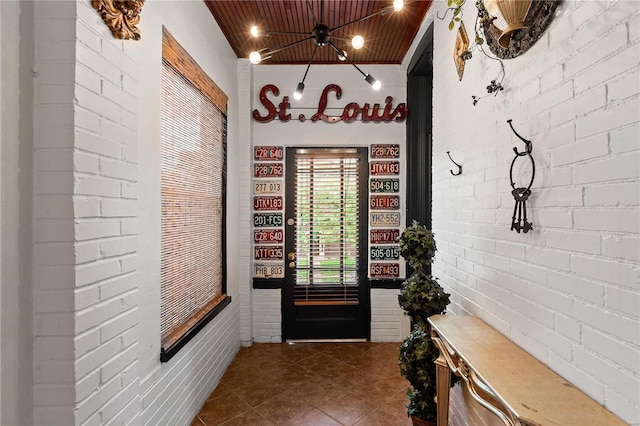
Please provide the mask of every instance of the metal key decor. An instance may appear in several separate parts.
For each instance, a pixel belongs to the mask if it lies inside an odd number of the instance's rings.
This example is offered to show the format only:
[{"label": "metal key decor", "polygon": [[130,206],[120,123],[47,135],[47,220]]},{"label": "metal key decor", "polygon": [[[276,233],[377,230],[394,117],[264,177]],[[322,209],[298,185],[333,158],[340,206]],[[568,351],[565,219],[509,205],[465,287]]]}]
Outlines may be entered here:
[{"label": "metal key decor", "polygon": [[[520,153],[516,147],[513,148],[515,155],[510,167],[510,184],[513,189],[512,192],[515,202],[512,218],[511,229],[519,233],[521,232],[526,233],[533,228],[533,224],[527,220],[526,206],[526,202],[531,193],[531,187],[533,183],[535,175],[535,163],[531,155],[532,149],[532,143],[521,136],[517,133],[512,124],[512,120],[510,118],[507,122],[516,136],[525,143],[526,150]],[[517,158],[526,156],[530,159],[532,167],[531,179],[527,187],[516,187],[513,176],[513,168]]]}]

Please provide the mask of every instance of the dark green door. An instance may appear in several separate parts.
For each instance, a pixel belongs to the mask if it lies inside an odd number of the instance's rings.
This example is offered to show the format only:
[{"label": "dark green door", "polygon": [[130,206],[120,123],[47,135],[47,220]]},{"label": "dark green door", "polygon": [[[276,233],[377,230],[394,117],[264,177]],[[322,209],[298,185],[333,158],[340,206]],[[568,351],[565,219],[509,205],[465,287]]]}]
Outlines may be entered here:
[{"label": "dark green door", "polygon": [[367,274],[367,192],[368,172],[366,148],[287,148],[287,169],[285,227],[286,236],[285,247],[285,285],[283,301],[283,336],[285,340],[350,339],[370,339],[370,295]]}]

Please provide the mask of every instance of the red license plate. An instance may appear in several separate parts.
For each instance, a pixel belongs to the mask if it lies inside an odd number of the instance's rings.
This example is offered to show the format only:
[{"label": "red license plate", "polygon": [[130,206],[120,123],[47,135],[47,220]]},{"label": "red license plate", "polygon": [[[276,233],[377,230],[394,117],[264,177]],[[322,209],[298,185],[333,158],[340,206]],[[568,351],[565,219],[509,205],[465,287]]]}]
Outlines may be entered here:
[{"label": "red license plate", "polygon": [[277,146],[255,146],[254,149],[254,161],[278,161],[283,159],[283,153],[284,155],[283,147]]},{"label": "red license plate", "polygon": [[254,196],[254,210],[259,211],[282,210],[283,206],[283,198],[280,196]]},{"label": "red license plate", "polygon": [[378,162],[370,162],[370,173],[373,175],[400,175],[400,163],[397,161],[380,161]]},{"label": "red license plate", "polygon": [[399,229],[374,229],[370,231],[370,240],[371,244],[375,244],[396,243],[399,237]]},{"label": "red license plate", "polygon": [[254,177],[258,178],[261,177],[282,177],[284,169],[282,164],[278,163],[259,163],[254,165]]},{"label": "red license plate", "polygon": [[266,229],[264,230],[254,230],[254,243],[282,243],[284,239],[284,231],[281,229]]},{"label": "red license plate", "polygon": [[377,144],[371,146],[370,150],[370,154],[371,158],[399,158],[400,154],[400,146],[397,144]]},{"label": "red license plate", "polygon": [[370,198],[370,208],[376,210],[400,210],[400,197],[397,195],[371,195]]},{"label": "red license plate", "polygon": [[400,270],[400,263],[370,263],[370,278],[398,278]]},{"label": "red license plate", "polygon": [[282,246],[254,246],[254,260],[283,260],[283,254],[284,250]]}]

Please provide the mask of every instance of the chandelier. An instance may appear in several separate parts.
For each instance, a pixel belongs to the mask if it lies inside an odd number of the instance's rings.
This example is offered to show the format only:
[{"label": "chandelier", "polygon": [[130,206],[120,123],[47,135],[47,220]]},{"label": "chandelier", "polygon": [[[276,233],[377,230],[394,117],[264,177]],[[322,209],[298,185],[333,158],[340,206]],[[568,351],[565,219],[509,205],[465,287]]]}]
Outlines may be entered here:
[{"label": "chandelier", "polygon": [[[363,75],[365,81],[375,90],[382,88],[380,82],[357,66],[347,55],[346,51],[338,48],[331,39],[346,40],[343,38],[335,37],[332,33],[355,23],[360,22],[378,15],[383,15],[393,11],[397,12],[403,9],[404,4],[403,0],[393,0],[392,4],[384,7],[377,11],[337,26],[331,27],[324,23],[324,6],[325,0],[320,1],[319,19],[315,14],[309,0],[305,2],[313,18],[314,27],[308,32],[293,32],[263,31],[256,26],[252,26],[250,30],[251,36],[256,37],[267,36],[271,34],[285,34],[305,37],[273,50],[264,49],[250,53],[249,57],[250,63],[257,64],[272,57],[272,55],[301,43],[312,40],[315,45],[301,82],[299,82],[293,95],[296,100],[301,99],[305,87],[304,83],[308,72],[316,53],[317,49],[328,46],[335,51],[339,60],[348,62],[359,72]],[[351,44],[354,49],[361,49],[364,45],[364,37],[357,35],[351,39]]]}]

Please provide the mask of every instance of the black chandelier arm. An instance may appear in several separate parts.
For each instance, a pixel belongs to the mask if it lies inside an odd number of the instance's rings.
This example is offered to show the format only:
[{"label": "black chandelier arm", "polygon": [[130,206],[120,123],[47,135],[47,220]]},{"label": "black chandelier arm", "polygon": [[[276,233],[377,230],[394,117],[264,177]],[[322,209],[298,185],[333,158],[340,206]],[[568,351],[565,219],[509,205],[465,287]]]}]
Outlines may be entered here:
[{"label": "black chandelier arm", "polygon": [[284,50],[311,39],[314,37],[310,36],[309,36],[305,38],[288,44],[281,47],[272,51],[270,51],[264,56],[268,55],[272,55],[279,52]]},{"label": "black chandelier arm", "polygon": [[265,34],[268,35],[276,34],[281,35],[301,35],[308,36],[311,34],[308,32],[298,32],[280,31],[265,31]]},{"label": "black chandelier arm", "polygon": [[308,8],[311,13],[314,23],[314,25],[318,25],[319,23],[315,15],[312,7],[309,0],[307,0],[306,3]]},{"label": "black chandelier arm", "polygon": [[315,45],[314,49],[308,64],[302,80],[302,83],[304,83],[310,67],[317,51],[318,45]]},{"label": "black chandelier arm", "polygon": [[353,66],[365,77],[368,75],[360,69],[351,59],[346,56],[330,41],[329,40],[329,45],[333,48],[339,57],[343,57]]},{"label": "black chandelier arm", "polygon": [[385,14],[389,12],[393,9],[393,6],[386,6],[379,10],[368,15],[364,16],[332,28],[330,28],[330,32],[337,30],[352,24],[366,20],[379,15]]}]

